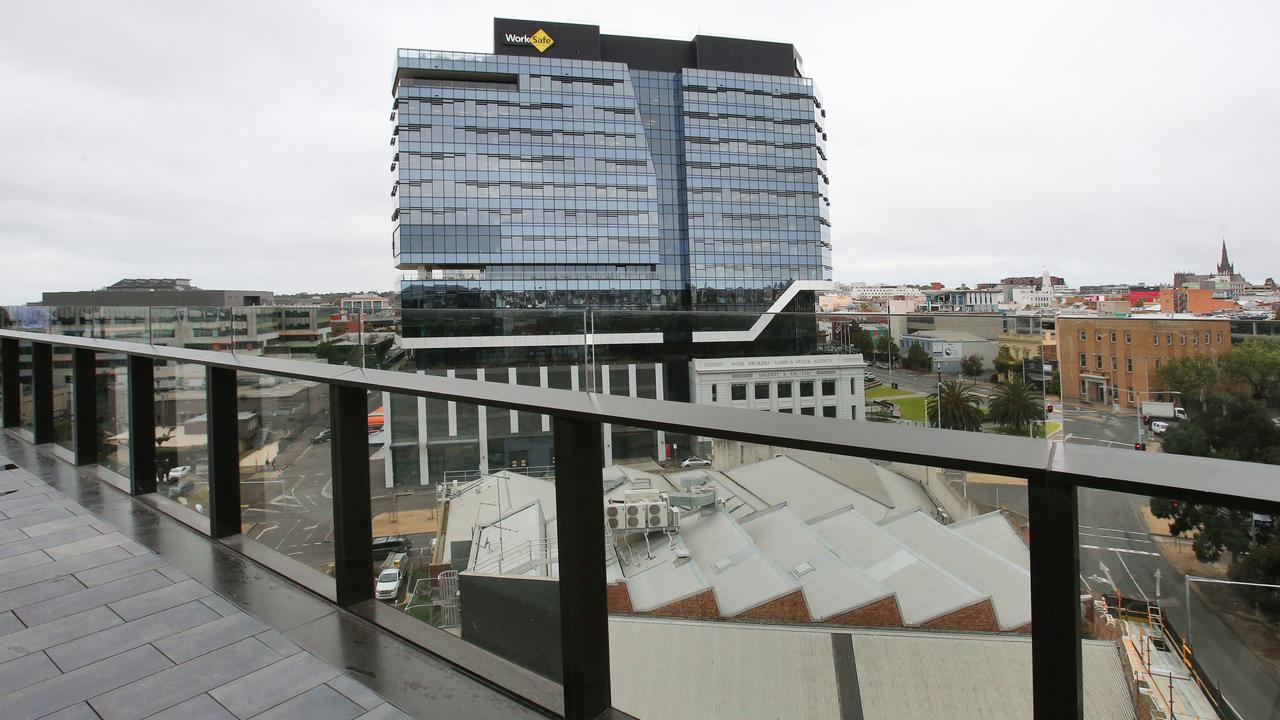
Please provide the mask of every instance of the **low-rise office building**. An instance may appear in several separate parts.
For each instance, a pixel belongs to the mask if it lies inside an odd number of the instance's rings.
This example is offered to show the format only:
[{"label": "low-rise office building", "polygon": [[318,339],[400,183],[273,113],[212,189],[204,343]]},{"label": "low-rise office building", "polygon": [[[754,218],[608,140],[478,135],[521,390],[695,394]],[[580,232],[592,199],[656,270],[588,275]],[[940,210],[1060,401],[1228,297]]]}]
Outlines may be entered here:
[{"label": "low-rise office building", "polygon": [[1062,377],[1061,387],[1063,399],[1087,403],[1106,403],[1136,408],[1143,400],[1168,400],[1167,389],[1158,380],[1158,370],[1172,359],[1194,355],[1218,359],[1230,350],[1233,337],[1229,320],[1166,315],[1149,318],[1086,317],[1064,316],[1057,319],[1058,338]]},{"label": "low-rise office building", "polygon": [[933,361],[933,370],[944,373],[960,373],[962,359],[975,355],[982,359],[984,366],[989,368],[996,358],[998,351],[996,342],[967,332],[957,331],[931,331],[913,333],[903,337],[899,344],[904,358],[913,345],[919,345]]}]

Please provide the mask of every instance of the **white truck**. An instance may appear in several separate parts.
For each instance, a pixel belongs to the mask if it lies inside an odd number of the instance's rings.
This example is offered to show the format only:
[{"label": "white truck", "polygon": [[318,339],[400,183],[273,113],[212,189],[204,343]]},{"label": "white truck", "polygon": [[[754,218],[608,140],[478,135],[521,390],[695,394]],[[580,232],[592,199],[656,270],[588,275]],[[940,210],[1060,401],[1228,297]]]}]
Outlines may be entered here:
[{"label": "white truck", "polygon": [[1187,416],[1185,409],[1181,407],[1177,407],[1171,402],[1145,401],[1141,403],[1141,411],[1144,418],[1159,418],[1179,420],[1185,420]]}]

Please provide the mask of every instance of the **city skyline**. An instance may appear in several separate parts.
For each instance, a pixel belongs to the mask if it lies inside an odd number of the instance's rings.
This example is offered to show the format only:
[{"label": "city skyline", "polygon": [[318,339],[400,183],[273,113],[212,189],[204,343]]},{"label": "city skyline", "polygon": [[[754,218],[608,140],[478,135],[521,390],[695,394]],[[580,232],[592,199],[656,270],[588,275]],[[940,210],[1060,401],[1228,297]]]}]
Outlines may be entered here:
[{"label": "city skyline", "polygon": [[890,9],[833,9],[815,26],[810,13],[775,14],[766,6],[645,7],[644,12],[568,3],[546,6],[500,4],[483,9],[325,8],[304,15],[289,8],[77,8],[74,14],[55,4],[8,12],[1,31],[0,88],[19,110],[0,121],[0,234],[14,267],[59,265],[58,287],[31,273],[6,273],[0,303],[35,301],[42,291],[96,288],[127,276],[196,276],[207,287],[266,287],[279,292],[395,287],[395,272],[389,269],[391,190],[386,116],[369,109],[388,105],[388,56],[397,46],[487,52],[494,15],[598,23],[603,32],[673,38],[707,34],[796,42],[806,70],[822,87],[829,120],[835,281],[972,284],[1049,269],[1076,284],[1170,281],[1175,271],[1209,272],[1224,233],[1239,272],[1258,281],[1276,274],[1280,253],[1268,238],[1277,218],[1266,160],[1280,154],[1268,122],[1280,109],[1265,88],[1274,86],[1275,53],[1263,35],[1278,10],[1261,3],[1224,10],[1148,3],[1076,17],[1066,5],[1029,9],[998,2],[956,9],[925,3]]}]

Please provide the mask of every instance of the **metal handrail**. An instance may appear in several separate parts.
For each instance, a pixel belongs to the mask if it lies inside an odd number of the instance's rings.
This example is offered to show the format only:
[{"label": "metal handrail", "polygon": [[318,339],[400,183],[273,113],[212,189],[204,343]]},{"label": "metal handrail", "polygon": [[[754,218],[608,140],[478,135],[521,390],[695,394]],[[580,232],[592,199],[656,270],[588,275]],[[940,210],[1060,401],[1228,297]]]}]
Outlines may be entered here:
[{"label": "metal handrail", "polygon": [[528,386],[513,394],[507,384],[455,378],[144,344],[0,329],[0,338],[53,344],[108,353],[132,355],[331,384],[576,419],[765,444],[874,459],[1020,477],[1047,474],[1046,480],[1076,486],[1142,494],[1181,494],[1194,501],[1232,506],[1269,507],[1280,513],[1280,467],[1239,461],[1145,453],[1058,443],[1020,437],[927,428],[904,428],[895,424],[834,422],[825,418],[744,411],[732,408]]},{"label": "metal handrail", "polygon": [[527,541],[494,557],[489,558],[473,567],[467,569],[472,572],[485,573],[496,569],[500,571],[505,565],[510,564],[515,560],[523,560],[529,563],[537,564],[554,562],[558,557],[558,547],[557,538],[547,538]]},{"label": "metal handrail", "polygon": [[[789,415],[527,386],[514,394],[508,384],[98,339],[0,329],[0,365],[6,427],[17,424],[18,341],[31,342],[35,442],[53,440],[53,345],[73,348],[77,454],[93,457],[95,432],[95,352],[128,356],[130,417],[149,418],[153,415],[154,359],[206,366],[211,473],[209,534],[218,539],[241,533],[236,426],[236,371],[326,383],[330,389],[330,410],[336,603],[355,609],[372,600],[366,391],[377,391],[550,415],[557,461],[558,551],[561,616],[574,618],[560,630],[565,681],[557,696],[543,680],[516,664],[484,654],[452,636],[423,644],[444,658],[527,701],[574,718],[597,717],[609,704],[608,622],[603,557],[603,428],[608,425],[638,427],[850,456],[1017,477],[1027,480],[1031,575],[1033,700],[1036,719],[1083,717],[1083,681],[1078,624],[1067,619],[1079,612],[1079,536],[1076,488],[1085,487],[1239,507],[1280,514],[1280,467],[1242,462],[1107,449],[1017,437]],[[134,495],[155,491],[147,438],[155,429],[145,422],[130,428]]]}]

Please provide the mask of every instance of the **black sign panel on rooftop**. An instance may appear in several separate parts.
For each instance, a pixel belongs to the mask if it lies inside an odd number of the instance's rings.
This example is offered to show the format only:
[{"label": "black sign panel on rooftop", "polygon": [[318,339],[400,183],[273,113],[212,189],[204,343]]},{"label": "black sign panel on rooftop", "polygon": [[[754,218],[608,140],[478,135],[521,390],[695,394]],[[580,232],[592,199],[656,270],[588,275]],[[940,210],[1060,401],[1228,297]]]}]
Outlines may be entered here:
[{"label": "black sign panel on rooftop", "polygon": [[494,54],[542,57],[554,57],[584,60],[601,60],[600,28],[592,25],[494,18]]},{"label": "black sign panel on rooftop", "polygon": [[599,26],[592,25],[498,18],[494,22],[494,54],[617,62],[627,64],[631,69],[676,72],[689,68],[796,77],[801,75],[798,56],[791,44],[699,35],[690,41],[684,41],[601,34]]}]

